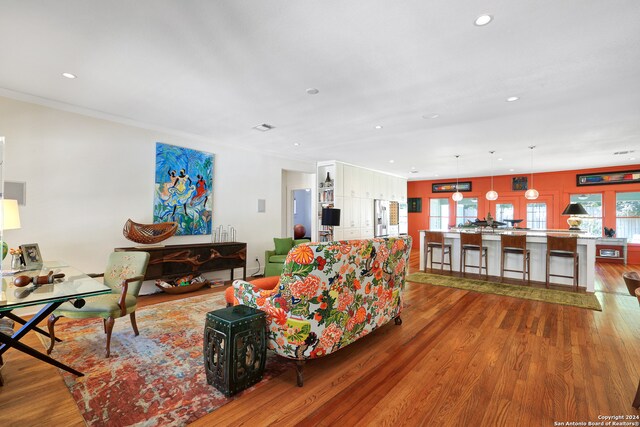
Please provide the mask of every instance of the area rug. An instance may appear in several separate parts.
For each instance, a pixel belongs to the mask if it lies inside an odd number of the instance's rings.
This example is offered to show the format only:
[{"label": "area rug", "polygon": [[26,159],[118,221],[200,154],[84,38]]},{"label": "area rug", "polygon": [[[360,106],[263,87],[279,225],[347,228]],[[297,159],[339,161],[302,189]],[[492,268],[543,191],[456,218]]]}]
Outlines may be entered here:
[{"label": "area rug", "polygon": [[410,274],[406,278],[407,281],[430,284],[432,285],[450,287],[472,291],[539,301],[603,311],[597,297],[593,294],[577,293],[551,289],[488,282],[479,280],[439,275],[420,272]]},{"label": "area rug", "polygon": [[[239,395],[229,398],[207,383],[203,360],[203,337],[206,312],[225,307],[224,294],[208,294],[154,305],[136,310],[136,316],[140,335],[135,337],[128,317],[116,319],[111,339],[111,358],[104,359],[106,339],[100,319],[86,319],[56,323],[56,335],[64,341],[56,344],[52,356],[84,373],[85,377],[77,377],[64,371],[60,371],[87,424],[91,426],[150,426],[163,425],[180,426],[185,425],[213,411]],[[269,352],[263,381],[240,394],[244,394],[288,369],[295,369],[288,361]],[[44,345],[48,348],[49,340],[41,336]]]}]

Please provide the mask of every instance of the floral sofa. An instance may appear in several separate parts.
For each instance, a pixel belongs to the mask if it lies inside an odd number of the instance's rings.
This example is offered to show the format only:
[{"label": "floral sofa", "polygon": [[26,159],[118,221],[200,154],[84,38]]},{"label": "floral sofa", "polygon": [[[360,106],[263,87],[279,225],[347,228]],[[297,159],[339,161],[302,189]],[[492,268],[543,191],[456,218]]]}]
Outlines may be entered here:
[{"label": "floral sofa", "polygon": [[233,283],[234,304],[243,304],[261,309],[267,313],[268,335],[268,346],[281,356],[297,360],[298,385],[303,386],[302,372],[305,360],[317,358],[332,353],[364,336],[393,319],[397,324],[401,324],[400,314],[403,306],[403,291],[411,246],[411,236],[302,244],[291,249],[287,255],[283,271],[273,289],[261,289],[240,279]]}]

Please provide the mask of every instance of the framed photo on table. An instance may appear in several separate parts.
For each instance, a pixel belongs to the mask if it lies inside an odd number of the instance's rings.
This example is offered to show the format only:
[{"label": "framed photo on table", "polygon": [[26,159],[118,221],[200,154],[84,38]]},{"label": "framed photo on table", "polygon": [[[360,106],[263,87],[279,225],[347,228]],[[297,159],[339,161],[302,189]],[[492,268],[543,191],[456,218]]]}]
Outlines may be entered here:
[{"label": "framed photo on table", "polygon": [[25,267],[28,270],[38,269],[42,267],[43,263],[42,257],[37,243],[32,243],[28,244],[23,244],[19,246],[22,252],[22,256],[24,261]]}]

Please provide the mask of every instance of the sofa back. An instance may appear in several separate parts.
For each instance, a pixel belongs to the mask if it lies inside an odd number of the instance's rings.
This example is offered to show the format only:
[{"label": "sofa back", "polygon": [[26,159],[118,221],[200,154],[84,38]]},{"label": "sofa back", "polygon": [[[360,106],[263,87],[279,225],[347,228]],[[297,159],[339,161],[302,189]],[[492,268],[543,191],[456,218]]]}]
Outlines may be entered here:
[{"label": "sofa back", "polygon": [[309,243],[296,246],[288,253],[280,280],[279,287],[258,304],[270,317],[269,335],[271,348],[283,356],[298,359],[314,358],[333,352],[367,334],[399,315],[402,308],[402,295],[411,246],[411,236],[318,243]]}]

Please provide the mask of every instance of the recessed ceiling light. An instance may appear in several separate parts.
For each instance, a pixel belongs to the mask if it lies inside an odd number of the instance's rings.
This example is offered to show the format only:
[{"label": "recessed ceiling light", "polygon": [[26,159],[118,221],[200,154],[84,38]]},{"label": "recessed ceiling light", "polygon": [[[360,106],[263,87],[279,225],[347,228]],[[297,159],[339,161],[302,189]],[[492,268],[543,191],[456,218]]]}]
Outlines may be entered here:
[{"label": "recessed ceiling light", "polygon": [[492,15],[487,14],[483,14],[483,15],[478,16],[474,22],[475,26],[482,26],[486,25],[491,22],[493,18]]},{"label": "recessed ceiling light", "polygon": [[306,93],[312,95],[318,94],[319,92],[320,91],[316,88],[308,88],[307,90],[306,88]]},{"label": "recessed ceiling light", "polygon": [[426,115],[421,116],[425,119],[435,119],[439,117],[441,115],[437,114],[430,114]]},{"label": "recessed ceiling light", "polygon": [[61,74],[63,75],[62,76],[69,79],[73,79],[77,78],[77,76],[71,73],[65,72]]},{"label": "recessed ceiling light", "polygon": [[297,147],[298,146],[300,146],[300,143],[296,142],[292,144]]},{"label": "recessed ceiling light", "polygon": [[414,166],[412,166],[411,169],[414,170],[417,168]]},{"label": "recessed ceiling light", "polygon": [[253,129],[264,132],[268,131],[274,128],[275,128],[275,126],[268,124],[264,123],[253,127]]},{"label": "recessed ceiling light", "polygon": [[384,127],[380,125],[376,125],[375,128],[376,129],[381,129]]},{"label": "recessed ceiling light", "polygon": [[635,160],[635,157],[630,157],[629,160]]},{"label": "recessed ceiling light", "polygon": [[389,160],[389,163],[393,163],[396,161],[392,159],[393,160]]},{"label": "recessed ceiling light", "polygon": [[440,175],[438,174],[434,174],[435,177],[438,177]]},{"label": "recessed ceiling light", "polygon": [[519,100],[519,97],[515,96],[511,96],[506,99],[507,102],[513,102]]},{"label": "recessed ceiling light", "polygon": [[503,158],[499,158],[496,160],[501,161],[503,160]]},{"label": "recessed ceiling light", "polygon": [[509,169],[510,172],[513,172],[515,170],[513,169]]}]

